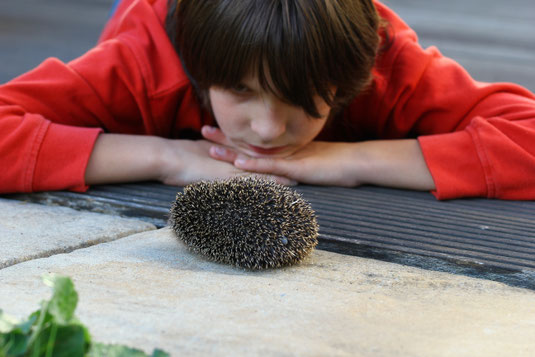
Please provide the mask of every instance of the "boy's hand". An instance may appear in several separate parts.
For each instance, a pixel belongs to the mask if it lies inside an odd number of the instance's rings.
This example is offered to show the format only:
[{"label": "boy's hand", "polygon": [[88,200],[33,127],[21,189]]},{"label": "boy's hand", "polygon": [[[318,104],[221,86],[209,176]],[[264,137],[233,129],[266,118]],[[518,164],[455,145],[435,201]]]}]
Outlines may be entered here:
[{"label": "boy's hand", "polygon": [[[204,140],[194,141],[165,139],[161,137],[102,133],[98,138],[87,166],[85,174],[85,183],[89,185],[153,180],[157,180],[169,185],[178,185],[182,186],[200,180],[207,180],[228,178],[239,175],[251,175],[248,171],[238,168],[230,163],[219,160],[215,160],[209,155],[210,148],[213,144]],[[266,179],[271,179],[283,184],[291,184],[290,179],[266,173]]]},{"label": "boy's hand", "polygon": [[[209,141],[201,140],[192,141],[186,140],[167,140],[164,157],[161,167],[161,171],[159,180],[165,184],[182,186],[196,181],[203,180],[223,179],[241,175],[250,175],[250,172],[241,169],[227,162],[216,160],[210,157],[209,150],[212,145]],[[270,174],[265,174],[266,179],[271,179],[283,184],[290,184],[290,180],[284,177],[280,177]]]},{"label": "boy's hand", "polygon": [[293,181],[309,184],[343,186],[352,187],[362,184],[356,179],[357,175],[351,172],[355,166],[347,163],[356,162],[353,156],[355,155],[355,144],[351,143],[312,142],[292,155],[282,158],[252,158],[234,149],[220,130],[209,132],[203,128],[202,132],[205,138],[219,145],[212,145],[209,152],[212,158],[232,164],[238,169],[258,173],[269,174],[288,178]]},{"label": "boy's hand", "polygon": [[203,128],[202,132],[205,138],[217,144],[210,148],[210,155],[215,159],[233,164],[236,168],[247,171],[284,177],[297,182],[318,185],[326,185],[352,187],[367,184],[419,190],[435,190],[435,185],[425,161],[419,145],[416,139],[395,140],[383,140],[349,143],[327,142],[314,141],[289,156],[282,158],[255,158],[249,157],[231,147],[228,141],[220,130],[209,132]]}]

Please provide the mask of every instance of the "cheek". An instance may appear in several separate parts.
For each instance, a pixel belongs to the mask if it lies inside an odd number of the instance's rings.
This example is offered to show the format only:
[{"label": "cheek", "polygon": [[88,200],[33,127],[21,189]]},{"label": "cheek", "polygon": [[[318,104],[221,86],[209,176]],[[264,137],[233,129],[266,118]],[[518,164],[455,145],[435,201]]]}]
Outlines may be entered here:
[{"label": "cheek", "polygon": [[218,120],[225,117],[229,114],[230,110],[230,108],[225,99],[224,96],[217,94],[210,93],[210,104],[213,112],[215,116]]},{"label": "cheek", "polygon": [[213,113],[218,124],[221,130],[226,131],[235,127],[239,125],[239,121],[240,113],[239,109],[228,97],[223,94],[211,92],[210,95],[210,102]]}]

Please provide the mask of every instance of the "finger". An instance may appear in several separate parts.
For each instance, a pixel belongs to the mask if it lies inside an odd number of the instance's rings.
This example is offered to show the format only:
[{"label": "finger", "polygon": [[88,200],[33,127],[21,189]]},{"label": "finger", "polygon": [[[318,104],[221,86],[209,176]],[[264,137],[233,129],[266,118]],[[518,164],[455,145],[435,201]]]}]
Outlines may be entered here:
[{"label": "finger", "polygon": [[247,175],[261,178],[265,180],[271,181],[287,186],[295,186],[299,183],[296,181],[283,176],[274,175],[262,174],[253,174],[249,173]]},{"label": "finger", "polygon": [[230,146],[230,142],[228,141],[226,137],[221,130],[215,127],[205,125],[205,126],[202,127],[201,132],[204,138],[212,142],[217,143],[223,145]]},{"label": "finger", "polygon": [[233,163],[236,159],[238,155],[234,150],[228,148],[223,146],[214,145],[210,147],[209,152],[211,157],[215,159],[231,163]]},{"label": "finger", "polygon": [[289,160],[273,158],[251,158],[241,154],[240,153],[234,161],[234,166],[240,169],[259,173],[263,173],[287,177],[291,178],[292,174],[291,165]]}]

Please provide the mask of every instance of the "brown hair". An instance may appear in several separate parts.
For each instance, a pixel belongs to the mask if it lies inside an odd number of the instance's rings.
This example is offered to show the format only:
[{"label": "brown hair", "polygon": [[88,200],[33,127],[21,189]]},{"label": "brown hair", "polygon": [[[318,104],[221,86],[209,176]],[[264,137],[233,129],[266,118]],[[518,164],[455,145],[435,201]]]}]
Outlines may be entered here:
[{"label": "brown hair", "polygon": [[[203,101],[207,104],[207,91],[212,86],[234,88],[250,73],[256,74],[262,88],[271,92],[285,102],[301,107],[311,116],[320,117],[314,102],[314,96],[318,95],[335,110],[345,105],[367,86],[371,79],[371,73],[379,47],[380,39],[378,32],[382,24],[372,0],[170,0],[166,26],[168,34],[180,57],[185,70]],[[336,95],[332,93],[331,86],[337,86]]]}]

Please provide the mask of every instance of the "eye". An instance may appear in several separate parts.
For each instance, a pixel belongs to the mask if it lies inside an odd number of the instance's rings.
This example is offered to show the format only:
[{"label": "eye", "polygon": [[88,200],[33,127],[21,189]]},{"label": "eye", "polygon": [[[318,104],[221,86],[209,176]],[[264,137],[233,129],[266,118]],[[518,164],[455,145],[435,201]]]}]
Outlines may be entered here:
[{"label": "eye", "polygon": [[240,94],[246,94],[251,92],[251,90],[246,86],[242,84],[239,84],[235,86],[230,89],[235,93]]}]

